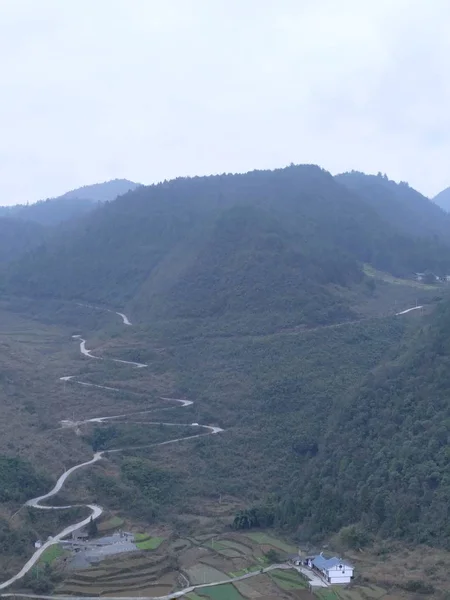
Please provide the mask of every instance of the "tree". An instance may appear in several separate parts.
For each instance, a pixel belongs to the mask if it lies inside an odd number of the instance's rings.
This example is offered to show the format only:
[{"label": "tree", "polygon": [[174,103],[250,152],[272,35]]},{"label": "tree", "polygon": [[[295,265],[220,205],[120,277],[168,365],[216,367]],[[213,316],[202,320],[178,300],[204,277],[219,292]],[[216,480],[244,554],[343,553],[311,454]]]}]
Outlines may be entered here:
[{"label": "tree", "polygon": [[91,517],[88,527],[88,533],[89,537],[95,537],[98,533],[98,529],[96,521]]},{"label": "tree", "polygon": [[269,563],[274,564],[275,564],[280,562],[280,557],[276,550],[272,549],[270,549],[266,554],[265,552],[265,556]]}]

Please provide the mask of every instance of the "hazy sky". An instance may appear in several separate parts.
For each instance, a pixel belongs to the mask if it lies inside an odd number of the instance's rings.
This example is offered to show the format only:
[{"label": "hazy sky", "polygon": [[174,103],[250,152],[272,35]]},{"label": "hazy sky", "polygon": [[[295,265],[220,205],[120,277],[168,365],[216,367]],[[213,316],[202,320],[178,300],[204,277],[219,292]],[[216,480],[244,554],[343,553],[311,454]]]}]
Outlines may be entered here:
[{"label": "hazy sky", "polygon": [[406,180],[429,196],[450,185],[450,37],[448,33],[450,1],[443,0],[0,0],[0,205],[54,196],[81,185],[122,176],[145,184],[177,176],[278,167],[293,163],[317,163],[335,173],[351,169],[386,172],[391,178]]}]

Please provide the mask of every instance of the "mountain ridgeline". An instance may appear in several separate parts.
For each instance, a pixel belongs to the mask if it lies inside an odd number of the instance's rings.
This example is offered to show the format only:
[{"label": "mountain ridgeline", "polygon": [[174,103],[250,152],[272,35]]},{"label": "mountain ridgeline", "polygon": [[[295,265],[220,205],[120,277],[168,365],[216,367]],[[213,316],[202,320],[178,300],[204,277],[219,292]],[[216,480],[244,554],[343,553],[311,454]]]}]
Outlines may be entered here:
[{"label": "mountain ridgeline", "polygon": [[[431,270],[440,274],[450,273],[450,247],[445,240],[445,229],[450,230],[450,218],[418,193],[380,178],[373,178],[381,190],[366,192],[363,174],[348,174],[337,179],[317,166],[304,165],[271,171],[256,171],[240,175],[182,178],[147,187],[141,187],[85,216],[68,232],[54,236],[12,265],[3,276],[3,290],[21,295],[95,302],[129,307],[143,319],[196,319],[204,317],[235,323],[238,330],[247,320],[272,322],[274,327],[293,324],[322,324],[352,318],[352,310],[342,290],[364,281],[362,265],[366,263],[398,276],[410,276],[417,271]],[[401,227],[397,212],[393,217],[377,199],[387,187],[388,201],[399,196],[398,207],[408,203],[405,194],[416,202],[408,218],[409,228]],[[430,214],[429,227],[421,229],[427,209]],[[372,191],[372,179],[367,177],[367,185]]]},{"label": "mountain ridgeline", "polygon": [[58,197],[40,201],[32,204],[28,204],[8,206],[0,206],[0,217],[6,217],[38,223],[45,226],[51,226],[77,218],[91,211],[100,203],[113,200],[119,196],[137,188],[138,184],[125,180],[116,180],[85,186],[66,193]]}]

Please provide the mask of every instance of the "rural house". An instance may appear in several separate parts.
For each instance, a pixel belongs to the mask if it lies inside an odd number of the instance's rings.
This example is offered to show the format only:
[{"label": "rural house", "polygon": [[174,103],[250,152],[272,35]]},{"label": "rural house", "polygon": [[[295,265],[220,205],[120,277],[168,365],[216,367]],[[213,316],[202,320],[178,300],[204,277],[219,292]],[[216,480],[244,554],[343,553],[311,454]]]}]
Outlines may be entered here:
[{"label": "rural house", "polygon": [[341,558],[333,557],[328,559],[324,557],[322,553],[314,557],[308,559],[308,567],[318,570],[330,584],[349,584],[353,576],[354,567],[348,563],[344,562]]}]

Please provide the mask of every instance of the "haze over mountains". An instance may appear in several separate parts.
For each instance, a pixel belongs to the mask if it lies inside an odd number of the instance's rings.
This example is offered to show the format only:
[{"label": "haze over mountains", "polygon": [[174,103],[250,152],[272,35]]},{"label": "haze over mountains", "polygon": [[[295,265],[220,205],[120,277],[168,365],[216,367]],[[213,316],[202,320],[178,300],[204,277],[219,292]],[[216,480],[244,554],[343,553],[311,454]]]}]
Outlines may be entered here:
[{"label": "haze over mountains", "polygon": [[16,258],[25,251],[33,249],[53,234],[61,224],[67,224],[73,222],[96,208],[100,203],[113,200],[120,195],[137,188],[139,184],[124,180],[115,180],[99,184],[89,185],[66,193],[59,197],[40,201],[32,204],[7,206],[0,206],[0,265]]}]

